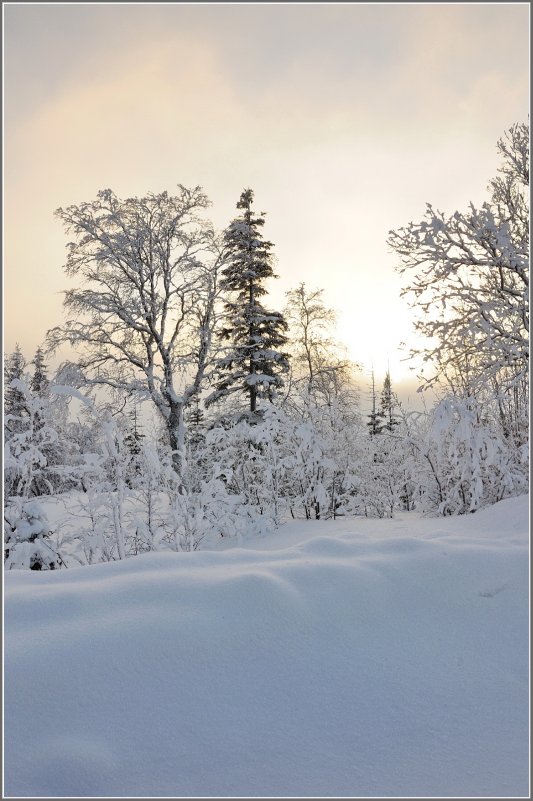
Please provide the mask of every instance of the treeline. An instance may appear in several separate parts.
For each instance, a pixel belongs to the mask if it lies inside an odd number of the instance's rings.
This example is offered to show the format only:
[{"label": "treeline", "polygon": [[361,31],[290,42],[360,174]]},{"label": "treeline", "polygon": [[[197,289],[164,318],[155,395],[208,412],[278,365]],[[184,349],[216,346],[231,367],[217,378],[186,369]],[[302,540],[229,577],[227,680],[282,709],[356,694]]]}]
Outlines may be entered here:
[{"label": "treeline", "polygon": [[[269,309],[265,282],[273,276],[273,246],[262,234],[266,216],[253,209],[253,191],[245,190],[238,201],[236,217],[220,236],[203,216],[209,201],[199,188],[122,200],[106,189],[93,201],[56,212],[70,237],[66,273],[79,284],[65,293],[66,322],[50,332],[29,366],[19,349],[5,359],[5,509],[7,566],[40,569],[119,558],[159,548],[194,549],[214,538],[261,530],[291,516],[317,519],[345,515],[389,516],[402,509],[434,514],[462,514],[527,490],[528,422],[528,127],[515,124],[498,144],[503,164],[483,207],[446,217],[428,206],[425,220],[390,234],[389,243],[399,257],[406,290],[421,313],[416,326],[430,338],[425,354],[440,400],[424,414],[402,409],[387,374],[382,390],[372,389],[370,415],[361,413],[358,370],[334,338],[334,314],[325,304],[322,290],[308,290],[304,283],[289,293],[284,311]],[[79,522],[61,533],[48,523],[42,497],[77,498]],[[76,348],[78,360],[64,363],[50,381],[44,356],[66,343]]]}]

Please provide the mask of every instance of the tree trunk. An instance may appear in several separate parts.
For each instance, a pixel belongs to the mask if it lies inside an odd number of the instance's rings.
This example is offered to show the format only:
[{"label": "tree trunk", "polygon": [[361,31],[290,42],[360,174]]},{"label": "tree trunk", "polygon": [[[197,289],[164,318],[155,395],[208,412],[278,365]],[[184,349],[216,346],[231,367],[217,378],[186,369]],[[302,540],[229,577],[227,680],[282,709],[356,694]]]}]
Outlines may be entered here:
[{"label": "tree trunk", "polygon": [[[249,334],[250,342],[253,348],[255,332],[253,321],[253,311],[255,298],[254,297],[254,285],[252,280],[250,280],[249,289],[250,321]],[[257,402],[257,385],[254,383],[250,385],[250,412],[255,414]],[[255,362],[252,355],[250,355],[249,371],[252,376],[255,374]],[[251,261],[251,254],[249,254],[249,258]]]},{"label": "tree trunk", "polygon": [[171,410],[167,422],[167,428],[172,455],[172,465],[178,480],[178,493],[182,495],[184,491],[183,480],[185,457],[185,432],[182,403],[172,403]]}]

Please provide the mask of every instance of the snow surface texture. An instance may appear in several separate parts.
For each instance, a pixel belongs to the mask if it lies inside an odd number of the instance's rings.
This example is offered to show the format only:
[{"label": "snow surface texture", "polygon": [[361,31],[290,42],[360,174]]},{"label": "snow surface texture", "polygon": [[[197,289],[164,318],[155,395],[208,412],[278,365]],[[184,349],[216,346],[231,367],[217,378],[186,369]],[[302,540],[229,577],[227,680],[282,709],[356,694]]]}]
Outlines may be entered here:
[{"label": "snow surface texture", "polygon": [[12,571],[6,575],[5,632],[5,795],[10,796],[430,796],[528,796],[528,497],[507,500],[469,517],[422,520],[408,513],[396,519],[290,523],[268,537],[208,552],[149,554],[120,562],[47,573]]}]

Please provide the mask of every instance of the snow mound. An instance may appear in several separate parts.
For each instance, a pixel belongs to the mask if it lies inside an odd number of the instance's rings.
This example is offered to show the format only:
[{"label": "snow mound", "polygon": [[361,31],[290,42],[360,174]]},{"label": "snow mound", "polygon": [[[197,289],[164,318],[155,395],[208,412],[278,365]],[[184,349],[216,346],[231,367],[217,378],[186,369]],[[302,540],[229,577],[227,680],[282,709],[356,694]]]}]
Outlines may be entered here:
[{"label": "snow mound", "polygon": [[5,791],[8,796],[410,796],[528,796],[528,499],[519,497],[465,518],[429,520],[406,515],[397,520],[292,523],[265,538],[215,552],[156,553],[120,562],[49,573],[12,571],[5,578]]}]

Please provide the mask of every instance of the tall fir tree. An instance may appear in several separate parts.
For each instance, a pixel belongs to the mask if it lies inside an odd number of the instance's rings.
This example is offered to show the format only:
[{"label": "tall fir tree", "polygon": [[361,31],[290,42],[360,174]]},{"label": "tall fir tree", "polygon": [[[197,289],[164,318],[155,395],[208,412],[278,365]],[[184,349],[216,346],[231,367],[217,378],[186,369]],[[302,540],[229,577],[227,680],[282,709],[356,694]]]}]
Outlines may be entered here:
[{"label": "tall fir tree", "polygon": [[142,431],[138,421],[137,406],[133,406],[125,416],[125,420],[126,432],[124,436],[124,443],[127,447],[129,452],[133,458],[138,457],[142,450],[142,441],[145,436]]},{"label": "tall fir tree", "polygon": [[[27,365],[18,345],[5,361],[5,414],[4,433],[6,464],[4,475],[5,496],[15,496],[33,497],[52,493],[64,486],[63,476],[65,471],[64,454],[66,444],[60,433],[60,420],[56,418],[50,391],[50,387],[43,349],[39,346],[33,360]],[[35,368],[32,374],[27,369],[31,364]]]},{"label": "tall fir tree", "polygon": [[[61,475],[62,470],[57,471],[56,468],[64,463],[64,456],[65,442],[59,431],[50,392],[50,382],[43,348],[39,346],[31,363],[34,367],[34,371],[30,381],[29,388],[33,401],[33,426],[35,439],[40,439],[40,449],[46,463],[43,467],[43,478],[36,477],[32,487],[33,495],[47,494],[60,488],[62,481]],[[40,431],[46,427],[47,432]],[[41,436],[44,432],[46,436]]]},{"label": "tall fir tree", "polygon": [[123,443],[126,449],[125,454],[125,478],[126,484],[130,489],[134,487],[135,482],[138,476],[142,475],[142,441],[145,437],[139,425],[136,405],[125,414],[124,422]]},{"label": "tall fir tree", "polygon": [[242,192],[237,207],[242,212],[226,229],[224,237],[227,266],[223,269],[221,287],[227,294],[225,324],[220,335],[222,340],[230,343],[229,352],[217,362],[215,390],[206,402],[211,403],[224,399],[236,392],[248,395],[250,412],[256,413],[258,398],[267,398],[272,402],[276,390],[284,385],[282,377],[289,367],[287,354],[280,350],[287,341],[286,333],[287,323],[281,313],[267,310],[259,300],[267,294],[264,284],[268,278],[275,277],[272,265],[272,243],[263,240],[261,229],[265,223],[264,213],[253,213],[252,206],[254,196],[252,190],[248,189]]},{"label": "tall fir tree", "polygon": [[[30,383],[30,389],[32,393],[43,401],[43,405],[48,405],[49,397],[49,380],[47,374],[47,368],[45,362],[44,354],[42,349],[39,345],[32,362],[34,366],[34,371]],[[36,410],[34,425],[38,428],[44,425],[44,409]]]},{"label": "tall fir tree", "polygon": [[4,393],[5,437],[7,438],[13,433],[20,430],[24,427],[24,419],[28,413],[24,394],[18,386],[12,386],[12,381],[23,381],[25,377],[26,361],[21,351],[20,347],[17,343],[14,351],[6,357],[4,368]]},{"label": "tall fir tree", "polygon": [[188,410],[185,415],[185,419],[188,428],[198,429],[205,423],[205,415],[203,411],[200,407],[200,400],[197,394],[193,400],[192,400]]},{"label": "tall fir tree", "polygon": [[392,390],[390,375],[388,370],[385,377],[381,396],[380,413],[382,420],[382,430],[386,430],[392,433],[399,424],[399,421],[394,413],[394,410],[397,404],[397,400],[395,395]]},{"label": "tall fir tree", "polygon": [[45,397],[49,395],[49,380],[47,374],[47,368],[45,362],[44,354],[42,349],[39,345],[36,352],[32,363],[34,366],[34,371],[30,385],[31,391],[40,397]]},{"label": "tall fir tree", "polygon": [[367,425],[369,429],[369,433],[371,437],[378,434],[382,433],[383,429],[383,417],[382,412],[377,410],[377,397],[376,393],[374,372],[372,369],[371,378],[371,401],[372,405],[370,414],[368,415],[369,419]]}]

